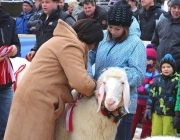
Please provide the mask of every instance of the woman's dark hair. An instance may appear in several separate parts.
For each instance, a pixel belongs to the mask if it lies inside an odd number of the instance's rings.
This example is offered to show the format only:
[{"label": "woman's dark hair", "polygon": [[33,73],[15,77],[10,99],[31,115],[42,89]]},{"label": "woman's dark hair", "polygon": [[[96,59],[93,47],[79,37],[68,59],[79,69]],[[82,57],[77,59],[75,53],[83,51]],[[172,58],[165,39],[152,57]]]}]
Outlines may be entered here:
[{"label": "woman's dark hair", "polygon": [[76,32],[79,39],[87,44],[99,43],[103,38],[104,34],[103,36],[103,33],[101,25],[95,20],[93,19],[81,19],[83,20],[78,20],[72,27],[75,31]]},{"label": "woman's dark hair", "polygon": [[[126,40],[129,35],[129,27],[125,27],[125,26],[124,27],[122,26],[123,29],[124,29],[124,33],[122,34],[123,35],[117,38],[115,38],[115,44],[123,42],[124,40]],[[112,40],[112,34],[110,32],[108,28],[108,36],[107,37],[107,41],[110,42]],[[109,27],[108,27],[109,28]]]}]

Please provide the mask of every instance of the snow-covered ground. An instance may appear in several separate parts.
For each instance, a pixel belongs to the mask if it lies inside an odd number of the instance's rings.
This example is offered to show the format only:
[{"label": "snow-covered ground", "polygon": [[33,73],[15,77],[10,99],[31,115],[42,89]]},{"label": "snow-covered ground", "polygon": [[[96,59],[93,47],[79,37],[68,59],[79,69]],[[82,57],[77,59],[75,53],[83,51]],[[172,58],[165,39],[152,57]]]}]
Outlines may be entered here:
[{"label": "snow-covered ground", "polygon": [[142,129],[137,127],[135,132],[134,137],[132,140],[140,140],[140,136],[142,131]]}]

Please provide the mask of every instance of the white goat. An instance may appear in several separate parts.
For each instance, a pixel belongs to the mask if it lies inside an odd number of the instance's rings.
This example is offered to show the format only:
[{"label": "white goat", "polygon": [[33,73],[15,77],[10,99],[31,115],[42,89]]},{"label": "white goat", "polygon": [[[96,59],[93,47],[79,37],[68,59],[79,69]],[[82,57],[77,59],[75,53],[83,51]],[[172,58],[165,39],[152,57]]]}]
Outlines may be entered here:
[{"label": "white goat", "polygon": [[[57,125],[56,140],[114,140],[117,130],[118,123],[113,123],[113,121],[107,117],[105,116],[99,111],[101,107],[101,104],[105,104],[104,105],[109,111],[113,111],[117,108],[124,105],[126,111],[129,112],[128,109],[130,102],[130,95],[129,86],[127,78],[127,76],[124,70],[117,68],[110,68],[102,74],[99,78],[97,82],[97,89],[95,92],[95,96],[92,97],[88,99],[83,97],[77,102],[75,108],[74,106],[72,122],[73,120],[73,132],[70,132],[66,131],[65,124],[65,120],[66,116],[65,112],[60,118],[57,123]],[[98,108],[98,112],[96,111]],[[104,103],[103,101],[104,98]]]},{"label": "white goat", "polygon": [[18,57],[15,58],[12,58],[10,59],[12,63],[14,72],[19,72],[17,76],[16,83],[17,86],[21,80],[23,76],[30,64],[31,63],[24,58]]},{"label": "white goat", "polygon": [[141,140],[180,140],[180,138],[171,136],[153,136],[151,137],[149,137]]}]

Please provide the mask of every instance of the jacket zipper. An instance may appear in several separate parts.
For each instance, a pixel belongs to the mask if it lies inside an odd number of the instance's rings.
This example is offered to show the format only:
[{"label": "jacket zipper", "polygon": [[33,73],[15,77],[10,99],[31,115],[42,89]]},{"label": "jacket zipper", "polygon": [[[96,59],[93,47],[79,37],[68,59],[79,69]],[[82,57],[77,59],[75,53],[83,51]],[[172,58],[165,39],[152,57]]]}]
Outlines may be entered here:
[{"label": "jacket zipper", "polygon": [[3,46],[5,42],[3,30],[4,29],[0,28],[1,35],[3,44]]}]

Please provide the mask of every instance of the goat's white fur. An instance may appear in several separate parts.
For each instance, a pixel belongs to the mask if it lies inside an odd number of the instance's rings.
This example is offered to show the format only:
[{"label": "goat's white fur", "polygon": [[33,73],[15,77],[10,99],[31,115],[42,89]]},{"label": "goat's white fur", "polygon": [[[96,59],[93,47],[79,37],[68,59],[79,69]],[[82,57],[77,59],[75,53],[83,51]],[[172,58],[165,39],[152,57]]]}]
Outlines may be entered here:
[{"label": "goat's white fur", "polygon": [[[126,94],[131,92],[130,91],[128,81],[126,74],[124,70],[117,68],[110,68],[110,69],[105,71],[99,78],[97,82],[97,89],[95,92],[96,95],[98,99],[98,112],[99,110],[101,105],[102,99],[103,101],[104,94],[106,91],[105,107],[110,111],[115,110],[117,107],[125,105],[124,106],[125,108],[128,113],[129,113],[128,109],[130,102],[130,94]],[[114,102],[113,106],[112,104],[111,106],[111,102]]]},{"label": "goat's white fur", "polygon": [[[105,103],[110,97],[110,103],[113,99],[114,106],[107,104],[107,107],[111,109],[123,105],[123,102],[127,104],[126,107],[127,112],[130,100],[129,95],[130,97],[129,88],[126,73],[122,70],[118,68],[113,68],[106,71],[102,74],[98,80],[97,85],[97,89],[99,89],[94,92],[96,96],[91,97],[90,99],[84,98],[83,98],[77,102],[77,106],[74,108],[73,115],[73,132],[67,132],[65,126],[65,120],[66,114],[64,113],[60,118],[57,123],[57,125],[56,140],[114,140],[116,135],[117,129],[118,124],[113,123],[112,120],[108,119],[105,115],[104,117],[100,112],[95,113],[98,107],[97,99],[98,95],[98,92],[101,85],[101,83],[105,82],[104,89],[104,90],[106,94],[105,99]],[[114,89],[107,87],[112,85],[112,82],[117,85],[121,87],[123,85],[121,85],[122,81],[124,82],[123,86],[125,86],[126,87],[120,89],[119,95],[115,94],[116,90],[112,90]],[[122,91],[126,92],[127,90],[127,93],[123,93],[123,98],[121,98],[122,95]],[[115,96],[120,99],[114,99],[113,95],[115,95]],[[113,85],[113,88],[117,89],[117,87]],[[120,100],[124,98],[124,101]],[[128,88],[128,89],[125,90],[124,88]]]},{"label": "goat's white fur", "polygon": [[171,136],[153,136],[151,137],[149,137],[141,140],[179,140],[180,138]]}]

